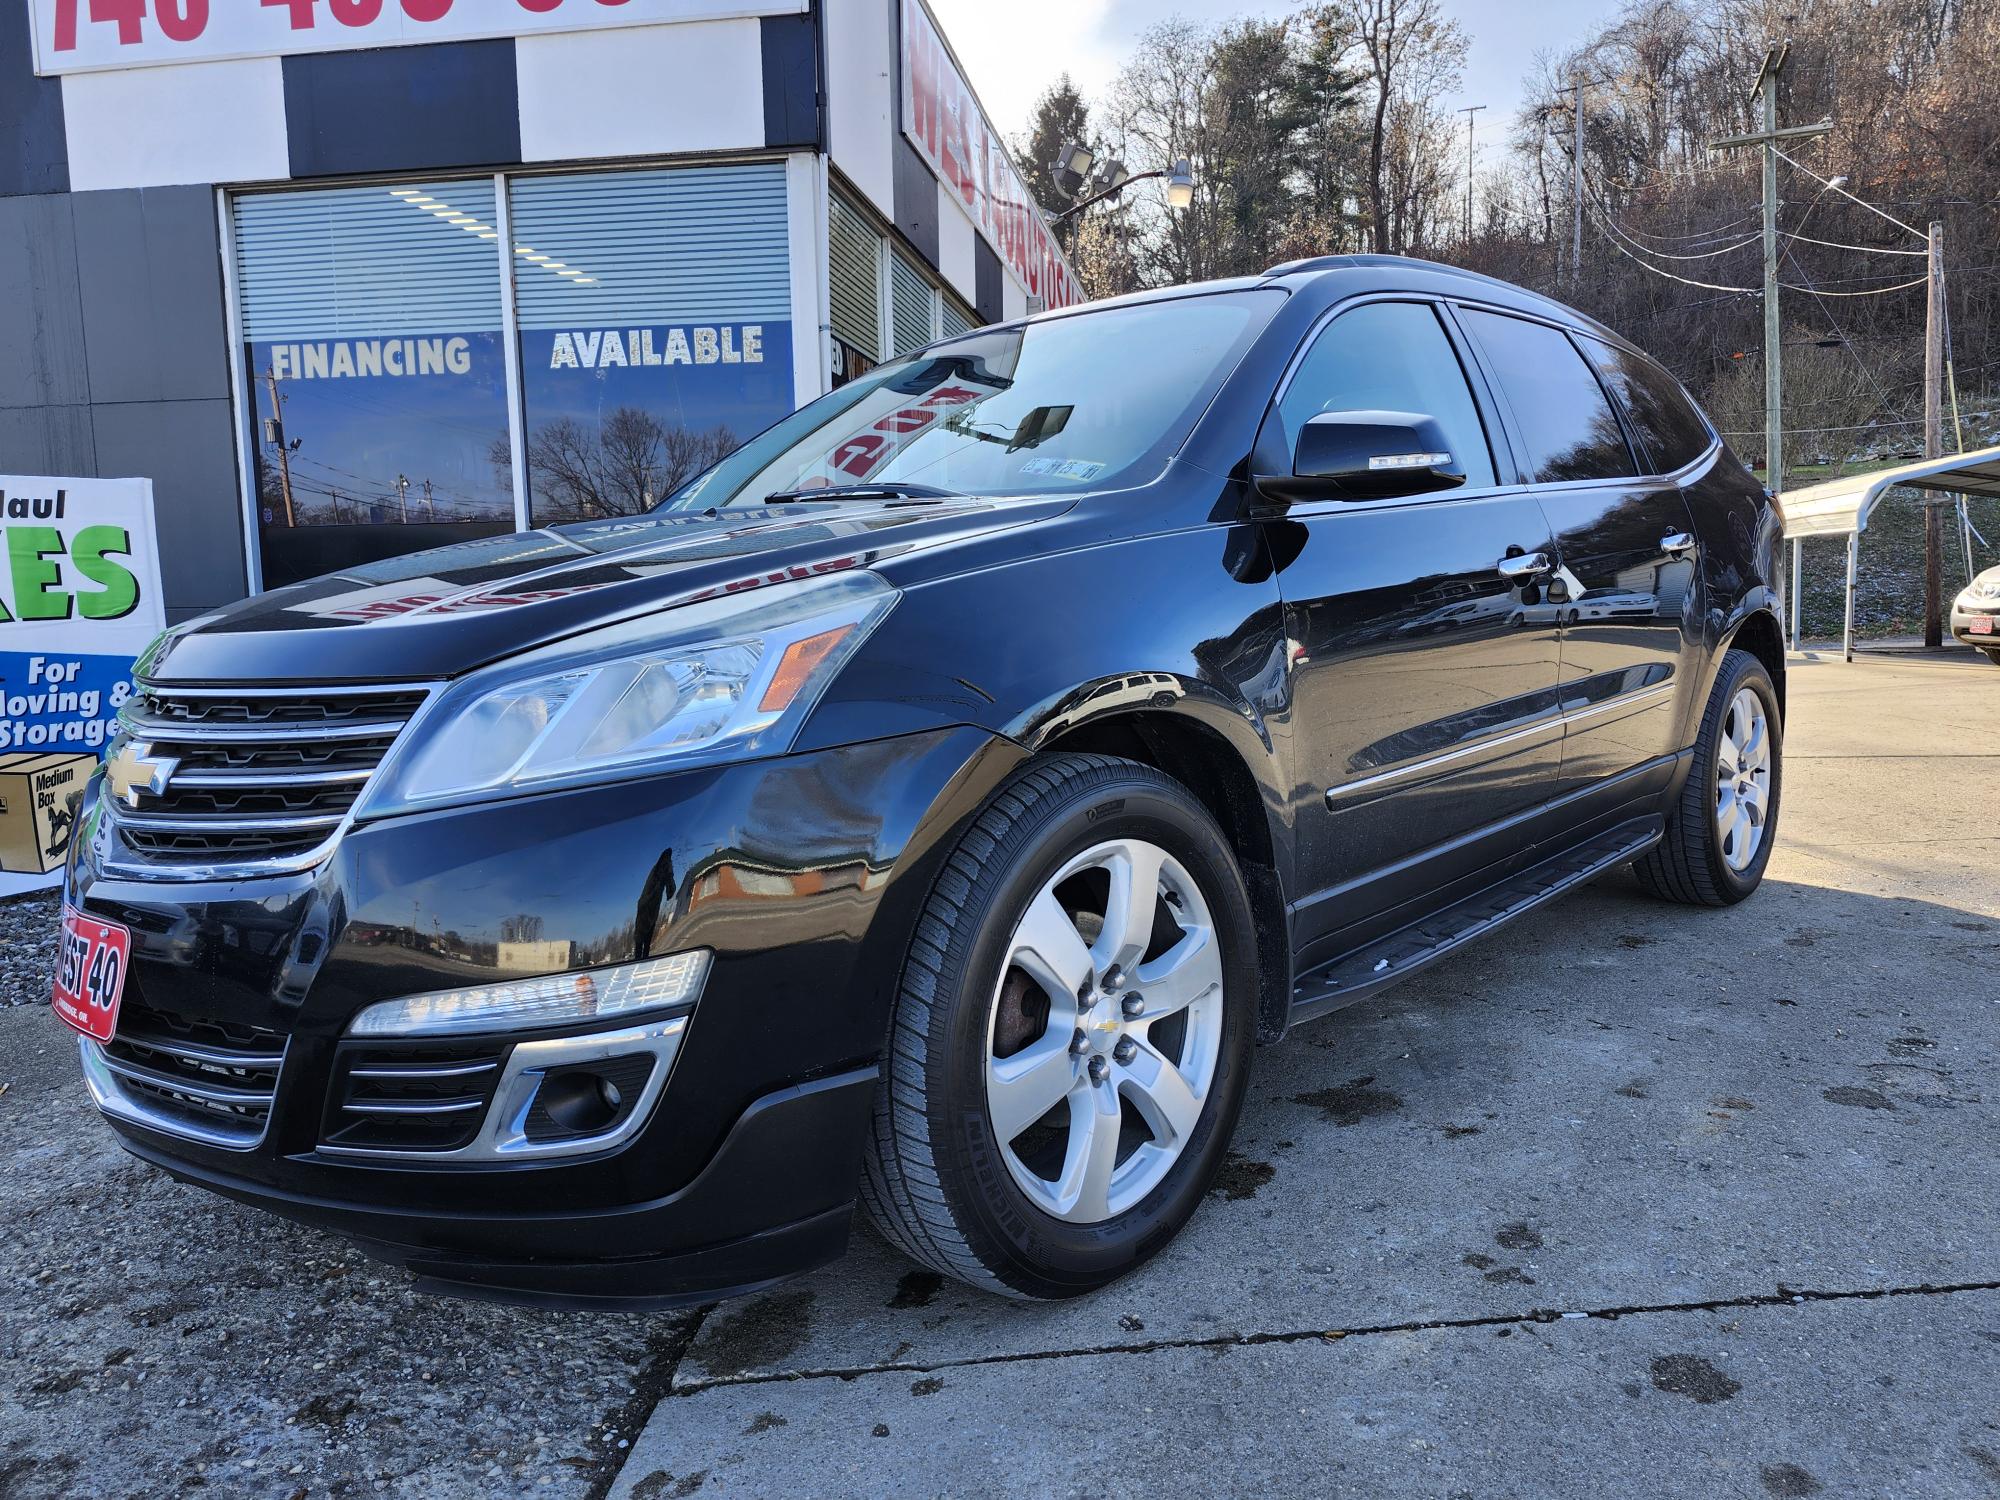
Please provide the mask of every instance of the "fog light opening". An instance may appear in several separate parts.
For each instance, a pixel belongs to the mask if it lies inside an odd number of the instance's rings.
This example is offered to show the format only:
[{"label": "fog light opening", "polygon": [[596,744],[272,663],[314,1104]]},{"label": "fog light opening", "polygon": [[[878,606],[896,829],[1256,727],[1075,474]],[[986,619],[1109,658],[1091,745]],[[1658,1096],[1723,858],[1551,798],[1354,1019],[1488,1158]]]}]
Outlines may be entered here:
[{"label": "fog light opening", "polygon": [[565,1131],[577,1135],[590,1135],[608,1129],[619,1117],[624,1105],[624,1094],[615,1082],[598,1074],[580,1070],[568,1070],[546,1076],[537,1095],[537,1101],[552,1120]]}]

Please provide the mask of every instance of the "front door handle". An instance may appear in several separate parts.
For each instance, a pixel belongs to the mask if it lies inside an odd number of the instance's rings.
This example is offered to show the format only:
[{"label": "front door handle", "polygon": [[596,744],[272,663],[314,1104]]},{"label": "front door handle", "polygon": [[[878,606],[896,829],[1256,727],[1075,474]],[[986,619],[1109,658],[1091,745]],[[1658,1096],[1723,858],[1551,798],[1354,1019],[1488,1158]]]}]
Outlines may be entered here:
[{"label": "front door handle", "polygon": [[1685,532],[1674,532],[1664,537],[1661,544],[1663,549],[1668,555],[1678,558],[1686,556],[1696,550],[1696,539],[1692,534]]},{"label": "front door handle", "polygon": [[1511,583],[1522,583],[1545,576],[1553,571],[1553,565],[1545,552],[1534,552],[1521,555],[1505,557],[1496,564],[1496,572]]}]

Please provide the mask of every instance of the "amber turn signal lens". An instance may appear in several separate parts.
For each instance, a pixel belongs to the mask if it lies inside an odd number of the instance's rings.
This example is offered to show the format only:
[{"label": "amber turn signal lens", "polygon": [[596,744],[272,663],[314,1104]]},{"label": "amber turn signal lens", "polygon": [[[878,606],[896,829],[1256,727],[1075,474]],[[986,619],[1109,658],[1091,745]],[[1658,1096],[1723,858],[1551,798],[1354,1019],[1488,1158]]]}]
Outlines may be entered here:
[{"label": "amber turn signal lens", "polygon": [[853,629],[852,624],[843,626],[794,642],[785,650],[770,684],[760,702],[760,711],[773,712],[786,709],[825,659]]}]

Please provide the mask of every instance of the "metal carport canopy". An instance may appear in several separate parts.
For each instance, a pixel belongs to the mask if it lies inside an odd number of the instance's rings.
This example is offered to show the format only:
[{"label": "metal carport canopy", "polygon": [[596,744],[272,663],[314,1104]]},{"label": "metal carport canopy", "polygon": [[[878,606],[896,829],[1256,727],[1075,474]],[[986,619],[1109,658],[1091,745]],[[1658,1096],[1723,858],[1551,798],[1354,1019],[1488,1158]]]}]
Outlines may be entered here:
[{"label": "metal carport canopy", "polygon": [[1851,534],[1864,531],[1874,508],[1891,488],[1899,486],[2000,498],[2000,445],[1938,459],[1925,460],[1828,481],[1782,494],[1779,498],[1787,538]]},{"label": "metal carport canopy", "polygon": [[[1865,530],[1873,511],[1891,489],[1901,486],[1940,492],[2000,498],[2000,445],[1935,459],[1928,459],[1837,479],[1782,494],[1778,498],[1786,537],[1793,541],[1789,582],[1792,647],[1799,646],[1801,538],[1840,535],[1848,539],[1843,632],[1843,658],[1853,660],[1853,629],[1859,534]],[[1960,527],[1968,574],[1973,572],[1970,521],[1960,503]]]}]

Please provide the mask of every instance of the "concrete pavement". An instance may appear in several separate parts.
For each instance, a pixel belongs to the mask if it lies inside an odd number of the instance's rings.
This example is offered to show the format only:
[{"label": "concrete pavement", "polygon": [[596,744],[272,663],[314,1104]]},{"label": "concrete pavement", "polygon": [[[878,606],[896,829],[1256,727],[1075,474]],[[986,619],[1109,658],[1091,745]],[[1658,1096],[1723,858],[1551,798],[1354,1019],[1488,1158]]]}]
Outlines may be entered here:
[{"label": "concrete pavement", "polygon": [[1755,900],[1722,914],[1665,907],[1615,876],[1365,1005],[1262,1052],[1225,1180],[1180,1240],[1140,1274],[1096,1297],[1049,1307],[1002,1303],[913,1270],[862,1228],[849,1260],[785,1289],[679,1320],[544,1314],[425,1299],[339,1242],[177,1186],[123,1158],[83,1105],[68,1050],[39,1010],[0,1012],[0,1411],[0,1493],[491,1494],[1133,1494],[1164,1489],[1366,1495],[2000,1495],[2000,1130],[2000,876],[2000,669],[1964,658],[1794,662],[1785,810],[1770,878]]}]

